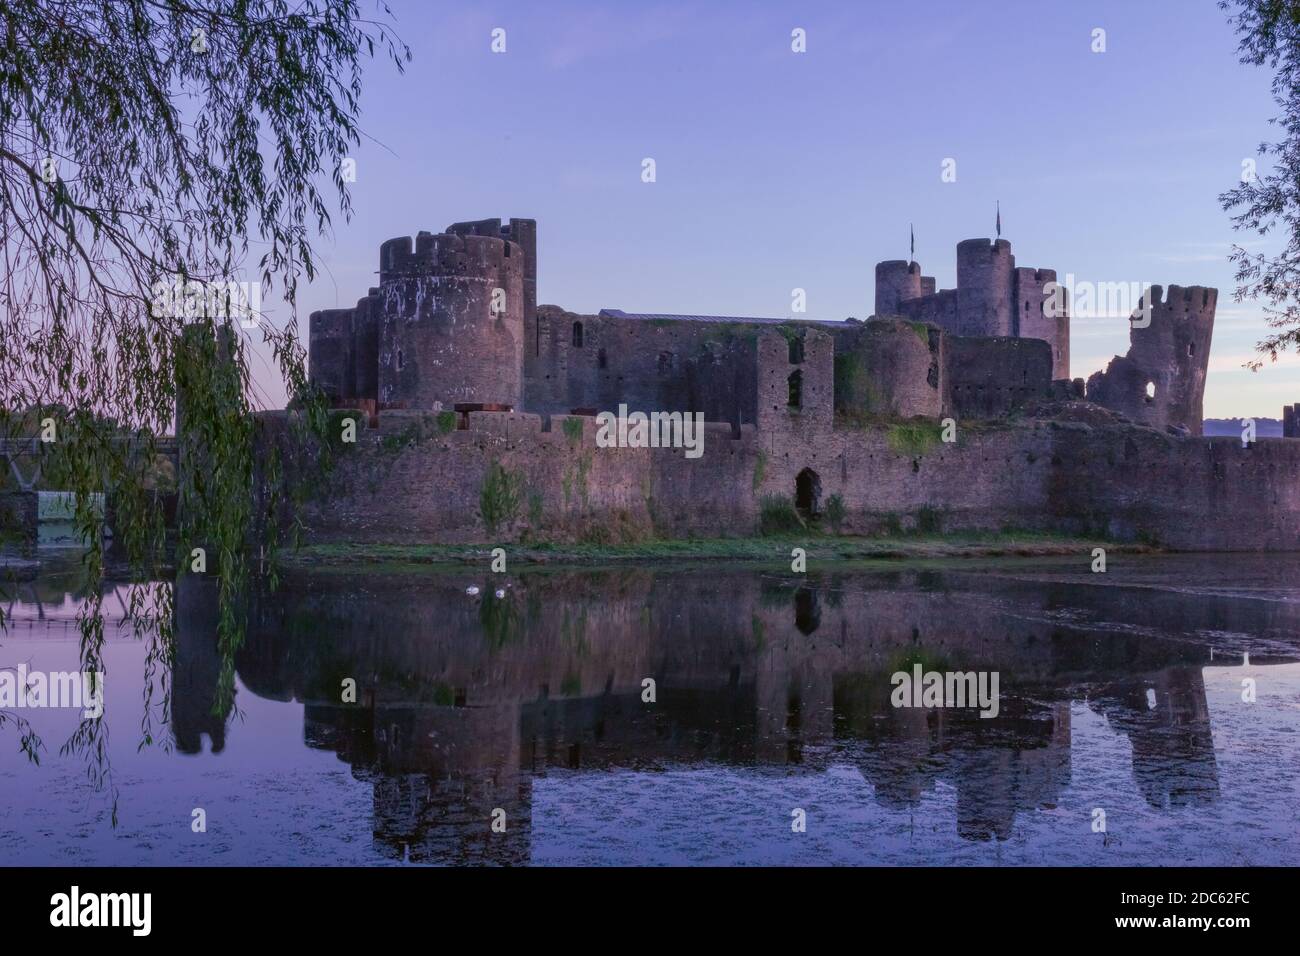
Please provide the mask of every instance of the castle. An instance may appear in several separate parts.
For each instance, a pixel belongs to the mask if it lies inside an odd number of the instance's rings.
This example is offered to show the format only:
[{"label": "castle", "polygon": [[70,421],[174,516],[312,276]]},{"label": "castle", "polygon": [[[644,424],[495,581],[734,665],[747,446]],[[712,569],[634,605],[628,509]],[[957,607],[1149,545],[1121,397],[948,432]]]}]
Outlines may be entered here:
[{"label": "castle", "polygon": [[[357,429],[327,483],[293,506],[282,502],[277,520],[297,523],[309,541],[486,542],[579,539],[593,542],[760,533],[782,512],[800,528],[850,534],[1030,531],[1093,536],[1195,550],[1300,550],[1300,441],[1202,438],[1202,403],[1217,296],[1213,288],[1151,286],[1130,323],[1130,348],[1086,380],[1070,377],[1070,314],[1052,270],[1018,267],[1007,240],[974,239],[957,245],[957,289],[943,290],[912,261],[877,265],[874,316],[843,321],[629,313],[614,308],[584,315],[537,303],[537,228],[533,219],[488,219],[382,243],[378,284],[352,308],[315,312],[309,319],[309,379]],[[703,456],[675,447],[611,447],[601,441],[604,416],[616,410],[691,414],[702,420]],[[260,414],[260,442],[287,451],[293,410]]]},{"label": "castle", "polygon": [[[352,308],[316,312],[310,318],[309,378],[337,405],[383,409],[521,410],[547,416],[627,407],[700,413],[709,421],[760,426],[772,413],[832,411],[841,416],[999,418],[1040,400],[1086,398],[1142,424],[1200,435],[1204,384],[1217,295],[1212,288],[1151,288],[1153,317],[1145,327],[1134,323],[1131,350],[1085,384],[1069,377],[1070,318],[1051,269],[1018,268],[1009,241],[972,238],[957,245],[957,289],[939,290],[916,262],[884,261],[876,265],[874,318],[839,322],[693,315],[631,314],[613,308],[585,316],[537,303],[537,232],[535,220],[491,220],[451,224],[443,233],[388,240],[380,249],[379,284]],[[787,354],[766,364],[758,333],[774,329],[787,340]],[[813,345],[826,335],[830,346]]]}]

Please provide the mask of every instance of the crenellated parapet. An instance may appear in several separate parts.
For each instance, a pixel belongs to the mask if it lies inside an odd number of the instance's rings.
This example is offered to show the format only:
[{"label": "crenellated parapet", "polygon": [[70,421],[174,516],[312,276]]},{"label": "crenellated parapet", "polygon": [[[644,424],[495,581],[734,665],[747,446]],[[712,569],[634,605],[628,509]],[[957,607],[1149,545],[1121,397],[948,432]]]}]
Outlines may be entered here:
[{"label": "crenellated parapet", "polygon": [[1013,270],[1013,334],[1018,338],[1038,339],[1048,343],[1052,351],[1052,376],[1056,381],[1070,378],[1070,318],[1066,297],[1058,293],[1057,272],[1051,269],[1017,268]]},{"label": "crenellated parapet", "polygon": [[875,268],[875,305],[874,314],[881,317],[902,315],[902,304],[919,298],[924,294],[921,268],[918,263],[901,260],[891,260],[878,263]]}]

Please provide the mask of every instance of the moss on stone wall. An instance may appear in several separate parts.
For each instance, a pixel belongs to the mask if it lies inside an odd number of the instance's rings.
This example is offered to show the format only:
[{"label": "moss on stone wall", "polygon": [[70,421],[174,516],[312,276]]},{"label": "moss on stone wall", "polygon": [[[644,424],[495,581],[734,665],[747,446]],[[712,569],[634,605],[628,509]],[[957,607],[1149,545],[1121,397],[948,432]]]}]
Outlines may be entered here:
[{"label": "moss on stone wall", "polygon": [[924,455],[941,439],[940,426],[933,422],[921,421],[890,424],[887,433],[887,440],[892,450],[897,453],[917,457]]},{"label": "moss on stone wall", "polygon": [[480,513],[488,532],[492,534],[511,523],[517,517],[523,486],[523,475],[508,472],[499,462],[494,460],[490,464],[485,474],[480,492]]},{"label": "moss on stone wall", "polygon": [[398,433],[385,436],[380,443],[381,450],[390,454],[395,454],[407,447],[417,444],[423,436],[421,428],[417,422],[408,425]]},{"label": "moss on stone wall", "polygon": [[757,455],[755,460],[752,481],[752,489],[756,494],[761,487],[764,480],[766,472],[767,457],[765,452],[760,450]]},{"label": "moss on stone wall", "polygon": [[585,453],[579,458],[576,468],[576,487],[584,506],[588,506],[590,502],[588,480],[592,464],[592,457],[590,453]]},{"label": "moss on stone wall", "polygon": [[833,494],[828,498],[825,510],[825,516],[829,525],[834,533],[839,533],[846,514],[846,510],[842,496],[838,494]]},{"label": "moss on stone wall", "polygon": [[871,379],[865,355],[857,350],[837,353],[834,358],[833,372],[834,404],[836,414],[848,422],[860,421],[864,416],[882,414],[887,404],[879,388]]}]

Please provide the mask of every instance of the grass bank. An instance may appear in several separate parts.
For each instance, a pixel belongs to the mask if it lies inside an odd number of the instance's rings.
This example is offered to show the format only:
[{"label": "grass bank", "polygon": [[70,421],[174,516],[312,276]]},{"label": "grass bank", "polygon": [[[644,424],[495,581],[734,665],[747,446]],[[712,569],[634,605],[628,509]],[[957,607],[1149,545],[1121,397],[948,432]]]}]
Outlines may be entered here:
[{"label": "grass bank", "polygon": [[[1110,553],[1150,553],[1159,550],[1142,544],[1120,544],[1095,539],[1020,532],[936,536],[862,537],[798,534],[742,538],[656,540],[624,545],[601,545],[574,543],[503,544],[510,563],[588,565],[628,562],[745,561],[789,564],[792,548],[803,547],[809,561],[918,560],[961,558],[1089,555],[1094,547],[1103,547]],[[372,564],[477,564],[490,561],[492,545],[472,545],[339,543],[311,545],[281,552],[280,561],[287,568],[302,569],[325,566],[354,566]]]}]

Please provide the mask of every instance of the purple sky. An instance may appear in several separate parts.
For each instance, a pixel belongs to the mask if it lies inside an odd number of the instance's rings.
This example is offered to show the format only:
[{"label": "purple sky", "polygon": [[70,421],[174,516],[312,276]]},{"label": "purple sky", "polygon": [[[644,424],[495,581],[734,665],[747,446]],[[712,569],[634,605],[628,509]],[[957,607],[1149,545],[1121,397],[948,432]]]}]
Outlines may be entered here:
[{"label": "purple sky", "polygon": [[[1282,403],[1300,401],[1300,363],[1293,354],[1255,374],[1241,369],[1266,327],[1256,304],[1234,302],[1227,252],[1235,236],[1215,196],[1236,183],[1274,113],[1265,71],[1237,64],[1235,38],[1214,0],[931,0],[799,3],[437,3],[391,0],[399,31],[415,55],[404,76],[381,60],[368,68],[362,118],[369,140],[356,152],[355,216],[318,245],[326,270],[300,297],[299,321],[315,309],[352,305],[374,281],[380,242],[465,219],[520,216],[539,220],[539,300],[585,313],[607,307],[639,311],[789,316],[792,288],[806,289],[808,318],[867,317],[872,309],[875,261],[908,256],[908,223],[915,223],[918,262],[945,287],[955,284],[954,245],[963,238],[993,235],[995,200],[1019,265],[1051,268],[1085,281],[1216,286],[1221,290],[1205,409],[1207,416],[1279,416]],[[1071,374],[1085,377],[1128,346],[1126,322],[1112,318],[1074,321]],[[257,377],[265,405],[282,405],[284,391],[259,358]],[[807,53],[791,52],[794,28],[806,30]],[[957,182],[940,181],[945,158],[957,160]],[[491,52],[492,30],[506,30],[506,53]],[[640,179],[645,157],[656,160],[657,182]],[[1091,52],[1095,28],[1106,30],[1106,52]]]}]

